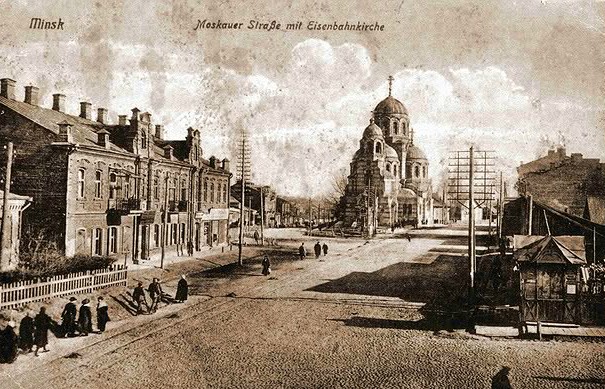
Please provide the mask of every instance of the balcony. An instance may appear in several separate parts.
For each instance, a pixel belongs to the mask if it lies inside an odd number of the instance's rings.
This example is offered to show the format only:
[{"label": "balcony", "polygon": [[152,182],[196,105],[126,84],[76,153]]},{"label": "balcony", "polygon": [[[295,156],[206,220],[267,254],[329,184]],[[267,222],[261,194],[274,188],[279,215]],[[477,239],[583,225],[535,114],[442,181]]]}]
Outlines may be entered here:
[{"label": "balcony", "polygon": [[187,212],[188,208],[188,201],[184,200],[180,200],[178,201],[169,201],[168,208],[169,208],[169,212]]},{"label": "balcony", "polygon": [[135,213],[139,213],[143,211],[146,206],[146,202],[142,200],[134,198],[128,199],[110,199],[108,202],[108,209],[123,214]]}]

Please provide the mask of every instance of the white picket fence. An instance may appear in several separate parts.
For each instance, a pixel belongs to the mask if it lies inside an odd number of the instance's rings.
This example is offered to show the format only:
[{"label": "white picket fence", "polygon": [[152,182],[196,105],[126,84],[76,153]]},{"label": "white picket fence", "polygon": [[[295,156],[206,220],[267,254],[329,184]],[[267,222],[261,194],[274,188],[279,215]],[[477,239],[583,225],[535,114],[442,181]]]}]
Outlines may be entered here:
[{"label": "white picket fence", "polygon": [[37,280],[22,281],[9,284],[0,284],[0,309],[13,309],[30,303],[44,300],[56,297],[84,293],[90,293],[95,290],[116,285],[126,286],[127,280],[127,268],[123,265],[116,265],[109,268],[63,275],[54,276],[43,281]]}]

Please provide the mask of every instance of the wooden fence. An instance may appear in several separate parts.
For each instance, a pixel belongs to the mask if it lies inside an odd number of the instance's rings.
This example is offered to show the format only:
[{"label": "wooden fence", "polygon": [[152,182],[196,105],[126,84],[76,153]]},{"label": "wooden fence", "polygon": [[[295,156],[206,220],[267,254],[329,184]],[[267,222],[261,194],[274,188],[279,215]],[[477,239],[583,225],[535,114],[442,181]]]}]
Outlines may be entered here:
[{"label": "wooden fence", "polygon": [[86,293],[90,293],[95,290],[111,286],[126,286],[127,280],[127,268],[123,265],[117,265],[108,268],[90,271],[60,275],[41,280],[32,280],[12,283],[10,284],[0,284],[0,309],[13,309],[30,303],[67,295]]}]

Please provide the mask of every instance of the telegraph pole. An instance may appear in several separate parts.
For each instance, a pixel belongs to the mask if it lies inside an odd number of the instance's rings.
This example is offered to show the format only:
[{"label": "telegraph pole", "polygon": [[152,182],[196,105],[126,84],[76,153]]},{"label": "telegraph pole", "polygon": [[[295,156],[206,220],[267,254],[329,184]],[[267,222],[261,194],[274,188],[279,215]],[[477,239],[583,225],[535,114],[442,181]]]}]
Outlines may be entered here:
[{"label": "telegraph pole", "polygon": [[501,171],[500,174],[500,187],[499,200],[498,221],[498,238],[502,240],[502,232],[503,214],[504,190],[503,175]]},{"label": "telegraph pole", "polygon": [[5,174],[5,181],[3,197],[2,217],[1,238],[0,269],[1,270],[5,270],[10,267],[11,253],[11,243],[10,245],[11,232],[9,226],[10,211],[8,203],[10,194],[11,177],[13,158],[13,143],[9,142],[7,146],[7,162]]},{"label": "telegraph pole", "polygon": [[311,198],[309,198],[308,203],[308,217],[309,221],[308,226],[309,224],[309,231],[308,235],[311,236],[312,230],[311,217],[312,219],[312,213]]},{"label": "telegraph pole", "polygon": [[264,244],[264,191],[262,185],[260,188],[260,202],[261,220],[261,224],[260,228],[261,234],[260,232],[261,240],[261,246],[265,245]]},{"label": "telegraph pole", "polygon": [[475,233],[475,224],[474,211],[475,207],[474,184],[474,163],[473,146],[471,146],[469,150],[469,220],[468,253],[470,265],[470,276],[469,293],[470,307],[472,310],[475,302],[475,279],[474,281],[476,264]]},{"label": "telegraph pole", "polygon": [[243,265],[242,252],[243,235],[244,229],[243,230],[244,218],[245,189],[245,151],[245,146],[246,140],[245,136],[242,136],[241,153],[240,159],[241,167],[241,191],[240,212],[239,233],[238,256],[238,265]]},{"label": "telegraph pole", "polygon": [[164,269],[165,252],[165,248],[167,239],[168,229],[168,187],[169,181],[168,172],[166,172],[165,183],[164,209],[163,222],[163,227],[161,243],[161,254],[160,269]]}]

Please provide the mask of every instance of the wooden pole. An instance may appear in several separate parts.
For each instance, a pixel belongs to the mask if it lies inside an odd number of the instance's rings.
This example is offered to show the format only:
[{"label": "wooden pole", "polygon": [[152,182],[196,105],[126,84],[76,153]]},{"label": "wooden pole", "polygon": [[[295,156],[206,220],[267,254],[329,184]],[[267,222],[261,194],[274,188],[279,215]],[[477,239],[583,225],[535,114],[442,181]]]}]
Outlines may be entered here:
[{"label": "wooden pole", "polygon": [[260,232],[261,240],[261,246],[265,245],[264,244],[264,222],[265,224],[264,215],[264,191],[262,185],[260,188],[260,202],[261,220],[261,224],[260,228],[261,234]]},{"label": "wooden pole", "polygon": [[9,203],[9,199],[10,193],[13,157],[13,143],[9,142],[7,146],[7,162],[5,174],[5,181],[3,197],[2,212],[1,242],[0,259],[0,270],[7,270],[11,264],[11,233],[9,223],[10,216]]},{"label": "wooden pole", "polygon": [[[468,249],[470,273],[469,286],[469,309],[474,311],[475,297],[475,277],[476,261],[475,238],[475,217],[474,213],[475,207],[474,184],[474,163],[473,148],[471,145],[469,152],[469,209],[469,224]],[[470,329],[474,331],[474,323],[471,319],[470,325]]]},{"label": "wooden pole", "polygon": [[160,268],[164,270],[165,251],[168,229],[168,182],[169,184],[168,172],[166,172],[165,183],[164,209],[163,222],[163,227],[161,243],[161,255]]},{"label": "wooden pole", "polygon": [[241,161],[241,193],[240,212],[239,233],[238,256],[238,265],[243,265],[242,251],[243,237],[244,212],[245,194],[245,146],[246,138],[242,132],[242,136]]},{"label": "wooden pole", "polygon": [[504,188],[503,175],[501,171],[500,174],[500,187],[499,200],[498,221],[498,236],[501,240],[502,236],[503,227],[502,229],[503,220],[503,216]]}]

